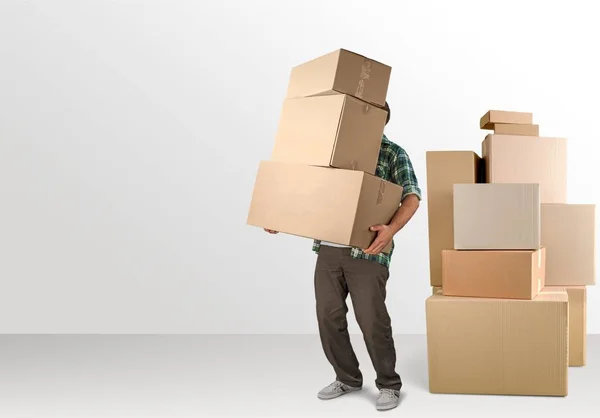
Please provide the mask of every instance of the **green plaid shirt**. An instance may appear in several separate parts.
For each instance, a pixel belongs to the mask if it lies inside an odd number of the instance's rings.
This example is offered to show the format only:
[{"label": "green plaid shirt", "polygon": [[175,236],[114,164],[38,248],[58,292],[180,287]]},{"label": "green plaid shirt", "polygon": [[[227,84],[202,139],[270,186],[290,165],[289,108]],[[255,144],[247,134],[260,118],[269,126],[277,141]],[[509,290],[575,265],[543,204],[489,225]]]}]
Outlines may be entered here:
[{"label": "green plaid shirt", "polygon": [[[403,187],[403,192],[402,199],[411,194],[415,194],[421,201],[421,191],[410,158],[404,149],[398,145],[392,142],[384,135],[382,140],[376,172],[376,176],[390,182],[394,183]],[[392,248],[389,254],[368,255],[358,248],[351,248],[351,256],[356,259],[363,259],[375,261],[387,267],[389,267],[394,249],[394,244],[392,241]],[[313,251],[318,253],[321,246],[321,241],[315,240],[313,246]]]}]

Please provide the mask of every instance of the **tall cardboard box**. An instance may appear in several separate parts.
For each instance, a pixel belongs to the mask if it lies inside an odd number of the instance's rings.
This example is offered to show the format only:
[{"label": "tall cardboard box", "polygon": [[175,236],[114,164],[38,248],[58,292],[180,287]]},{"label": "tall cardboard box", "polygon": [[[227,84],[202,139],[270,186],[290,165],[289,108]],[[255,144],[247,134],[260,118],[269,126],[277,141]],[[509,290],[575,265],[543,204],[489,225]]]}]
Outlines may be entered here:
[{"label": "tall cardboard box", "polygon": [[540,184],[511,184],[507,183],[487,184],[455,184],[453,200],[454,204],[454,249],[461,250],[532,250],[539,249],[541,245],[540,222]]},{"label": "tall cardboard box", "polygon": [[426,155],[427,177],[428,234],[429,246],[430,276],[430,282],[432,286],[442,286],[442,249],[453,249],[454,239],[453,187],[458,183],[478,183],[480,171],[479,167],[481,159],[474,151],[428,151]]},{"label": "tall cardboard box", "polygon": [[596,204],[541,204],[541,243],[547,250],[546,284],[550,286],[587,285],[596,285],[596,225],[595,220]]},{"label": "tall cardboard box", "polygon": [[483,298],[534,299],[545,285],[545,248],[536,250],[522,251],[515,251],[475,250],[471,251],[453,250],[443,250],[442,286],[443,294],[447,296],[479,297]]},{"label": "tall cardboard box", "polygon": [[[401,203],[402,187],[362,172],[349,170],[344,170],[270,161],[262,161],[259,166],[247,221],[250,225],[299,236],[367,249],[377,234],[369,229],[373,225],[389,223]],[[383,251],[389,252],[391,243]]]},{"label": "tall cardboard box", "polygon": [[362,55],[343,49],[337,50],[294,67],[291,72],[286,97],[291,98],[306,97],[339,93],[348,94],[379,107],[384,107],[386,99],[391,72],[391,67]]},{"label": "tall cardboard box", "polygon": [[567,292],[569,300],[569,366],[574,367],[586,366],[587,330],[587,290],[586,286],[566,286],[562,287],[552,286],[548,286],[547,289],[552,290],[564,288]]},{"label": "tall cardboard box", "polygon": [[290,99],[284,101],[271,160],[277,161],[354,170],[375,174],[383,134],[387,115],[386,111],[347,95],[336,94],[327,96]]},{"label": "tall cardboard box", "polygon": [[482,155],[485,162],[486,176],[486,183],[540,183],[540,203],[566,203],[567,195],[567,140],[563,138],[537,137],[514,135],[501,135],[489,134],[482,143]]},{"label": "tall cardboard box", "polygon": [[438,293],[430,296],[426,302],[427,343],[430,393],[564,396],[568,395],[568,297],[565,291],[554,292],[543,290],[534,300],[469,298],[445,296]]}]

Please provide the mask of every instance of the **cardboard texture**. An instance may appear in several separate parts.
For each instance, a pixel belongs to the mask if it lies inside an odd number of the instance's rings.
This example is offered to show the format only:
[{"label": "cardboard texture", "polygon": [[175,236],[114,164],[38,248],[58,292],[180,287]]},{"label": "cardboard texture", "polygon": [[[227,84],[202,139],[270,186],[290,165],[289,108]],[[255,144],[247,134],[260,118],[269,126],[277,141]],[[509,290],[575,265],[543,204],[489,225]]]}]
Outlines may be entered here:
[{"label": "cardboard texture", "polygon": [[547,250],[546,284],[556,286],[579,285],[596,285],[596,225],[595,220],[596,204],[541,204],[541,243]]},{"label": "cardboard texture", "polygon": [[340,49],[296,66],[292,69],[288,85],[286,97],[291,98],[307,97],[332,94],[337,92],[351,95],[364,101],[380,107],[384,107],[386,99],[391,72],[391,67],[356,53],[344,49]]},{"label": "cardboard texture", "polygon": [[540,203],[566,203],[567,195],[567,140],[563,138],[556,138],[489,134],[482,143],[482,156],[485,162],[486,178],[486,183],[519,183],[540,184]]},{"label": "cardboard texture", "polygon": [[480,129],[494,129],[496,124],[512,124],[533,125],[533,117],[532,113],[526,112],[520,112],[496,110],[490,110],[485,115],[480,118]]},{"label": "cardboard texture", "polygon": [[443,263],[442,272],[442,290],[444,295],[449,296],[492,298],[523,299],[531,300],[536,297],[545,285],[545,248],[532,251],[472,251],[444,250],[442,256]]},{"label": "cardboard texture", "polygon": [[429,297],[426,302],[427,345],[430,393],[564,396],[568,395],[568,297],[565,291],[544,291],[532,300],[465,298],[444,296],[438,293]]},{"label": "cardboard texture", "polygon": [[[368,229],[375,224],[386,224],[390,221],[400,205],[402,192],[402,187],[362,172],[269,161],[262,161],[259,166],[247,222],[250,225],[299,236],[367,249],[377,235]],[[391,242],[383,251],[389,253],[391,246]]]},{"label": "cardboard texture", "polygon": [[277,161],[355,170],[375,174],[387,113],[383,110],[347,95],[336,94],[328,96],[288,99],[284,101],[271,160]]},{"label": "cardboard texture", "polygon": [[528,250],[539,249],[541,240],[540,227],[540,184],[500,184],[455,184],[453,200],[454,208],[454,249],[473,250],[489,249],[494,250]]},{"label": "cardboard texture", "polygon": [[587,290],[585,286],[546,286],[547,290],[566,289],[569,300],[569,367],[582,367],[586,365],[587,337]]},{"label": "cardboard texture", "polygon": [[509,124],[495,123],[493,129],[495,134],[517,135],[530,136],[539,136],[539,125],[529,125]]},{"label": "cardboard texture", "polygon": [[428,229],[430,272],[430,285],[435,286],[441,286],[442,282],[441,258],[443,249],[453,249],[454,240],[453,187],[455,183],[476,183],[479,179],[479,167],[481,159],[474,151],[428,151],[426,155],[427,178]]}]

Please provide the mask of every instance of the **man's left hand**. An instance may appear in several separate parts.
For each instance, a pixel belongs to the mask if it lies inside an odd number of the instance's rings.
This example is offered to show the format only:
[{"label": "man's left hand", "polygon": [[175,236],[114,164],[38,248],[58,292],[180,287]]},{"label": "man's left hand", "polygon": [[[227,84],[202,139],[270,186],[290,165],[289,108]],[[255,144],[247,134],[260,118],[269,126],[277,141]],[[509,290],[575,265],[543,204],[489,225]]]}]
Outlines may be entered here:
[{"label": "man's left hand", "polygon": [[394,234],[390,226],[386,225],[378,225],[370,227],[370,230],[377,232],[377,236],[369,248],[365,249],[364,252],[369,255],[377,255],[383,251],[383,250],[389,243],[393,238]]}]

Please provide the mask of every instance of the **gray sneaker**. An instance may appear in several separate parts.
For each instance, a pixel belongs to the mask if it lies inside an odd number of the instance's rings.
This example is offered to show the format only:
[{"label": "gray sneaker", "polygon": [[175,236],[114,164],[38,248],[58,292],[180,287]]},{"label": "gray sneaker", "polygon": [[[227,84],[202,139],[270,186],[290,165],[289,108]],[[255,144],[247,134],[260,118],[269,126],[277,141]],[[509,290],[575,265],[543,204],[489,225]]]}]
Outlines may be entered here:
[{"label": "gray sneaker", "polygon": [[381,389],[376,405],[377,410],[382,411],[389,410],[397,407],[399,403],[399,397],[400,393],[398,390],[386,389]]},{"label": "gray sneaker", "polygon": [[317,395],[319,399],[326,400],[333,399],[343,395],[347,393],[354,392],[362,389],[359,387],[352,387],[343,383],[338,381],[335,381],[329,385],[321,390]]}]

